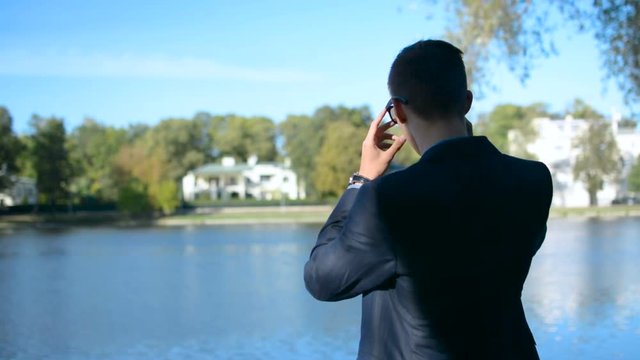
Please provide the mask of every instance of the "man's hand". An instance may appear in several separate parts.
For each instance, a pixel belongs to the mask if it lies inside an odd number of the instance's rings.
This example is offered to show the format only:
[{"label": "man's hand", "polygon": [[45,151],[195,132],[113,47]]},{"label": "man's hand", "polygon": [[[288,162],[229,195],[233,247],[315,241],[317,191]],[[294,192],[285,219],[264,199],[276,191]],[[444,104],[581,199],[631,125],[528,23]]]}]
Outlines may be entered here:
[{"label": "man's hand", "polygon": [[361,175],[372,180],[384,174],[393,158],[405,143],[406,139],[404,136],[399,136],[385,132],[395,125],[392,121],[380,126],[380,124],[387,110],[383,110],[371,124],[367,135],[363,142],[360,168],[358,172]]}]

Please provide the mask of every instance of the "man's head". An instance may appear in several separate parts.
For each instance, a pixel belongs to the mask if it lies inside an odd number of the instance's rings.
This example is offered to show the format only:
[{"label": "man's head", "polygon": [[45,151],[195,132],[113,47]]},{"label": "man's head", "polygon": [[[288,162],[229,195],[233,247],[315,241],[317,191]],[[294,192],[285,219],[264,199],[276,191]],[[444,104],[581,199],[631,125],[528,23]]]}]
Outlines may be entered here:
[{"label": "man's head", "polygon": [[461,51],[450,43],[439,40],[423,40],[405,48],[398,54],[391,67],[388,80],[388,85],[391,95],[400,97],[407,100],[408,106],[416,115],[425,120],[435,119],[462,118],[468,111],[471,104],[471,94],[467,88],[467,79]]}]

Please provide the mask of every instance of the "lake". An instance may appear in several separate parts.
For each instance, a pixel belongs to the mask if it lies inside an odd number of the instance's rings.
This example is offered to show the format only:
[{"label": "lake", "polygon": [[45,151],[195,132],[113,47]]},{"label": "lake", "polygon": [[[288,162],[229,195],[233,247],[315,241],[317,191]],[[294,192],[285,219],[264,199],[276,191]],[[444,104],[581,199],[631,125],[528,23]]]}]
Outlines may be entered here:
[{"label": "lake", "polygon": [[[321,303],[312,298],[304,288],[302,271],[320,225],[258,225],[246,226],[149,228],[98,228],[7,230],[0,231],[0,359],[354,359],[359,345],[360,298],[338,303]],[[622,218],[611,220],[583,219],[555,219],[550,221],[547,239],[533,262],[523,296],[527,316],[543,359],[640,359],[640,218]]]}]

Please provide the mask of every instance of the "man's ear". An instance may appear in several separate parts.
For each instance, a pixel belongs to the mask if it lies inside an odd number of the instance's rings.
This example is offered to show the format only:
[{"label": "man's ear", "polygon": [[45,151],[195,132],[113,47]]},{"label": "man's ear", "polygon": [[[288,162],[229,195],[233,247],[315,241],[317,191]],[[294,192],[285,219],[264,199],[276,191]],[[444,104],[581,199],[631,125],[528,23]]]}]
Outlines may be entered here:
[{"label": "man's ear", "polygon": [[473,94],[471,91],[467,90],[466,93],[465,105],[464,112],[465,116],[468,113],[471,107],[473,100]]},{"label": "man's ear", "polygon": [[398,100],[394,99],[393,98],[394,111],[398,122],[402,124],[406,123],[407,119],[407,116],[406,111],[404,107],[404,104]]}]

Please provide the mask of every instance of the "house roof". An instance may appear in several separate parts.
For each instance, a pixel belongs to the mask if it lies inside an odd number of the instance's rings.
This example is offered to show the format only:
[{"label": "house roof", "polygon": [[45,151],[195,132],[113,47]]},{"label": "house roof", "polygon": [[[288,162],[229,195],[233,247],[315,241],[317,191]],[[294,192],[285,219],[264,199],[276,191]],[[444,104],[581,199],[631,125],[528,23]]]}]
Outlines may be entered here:
[{"label": "house roof", "polygon": [[206,164],[197,168],[192,171],[195,175],[210,175],[233,174],[238,174],[246,170],[251,169],[251,166],[244,164],[239,164],[230,166],[226,166],[219,164]]}]

